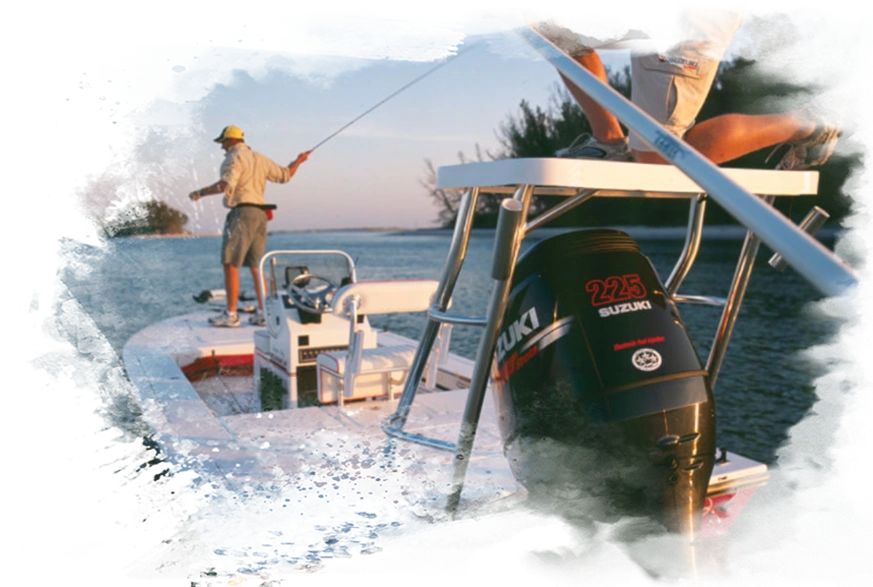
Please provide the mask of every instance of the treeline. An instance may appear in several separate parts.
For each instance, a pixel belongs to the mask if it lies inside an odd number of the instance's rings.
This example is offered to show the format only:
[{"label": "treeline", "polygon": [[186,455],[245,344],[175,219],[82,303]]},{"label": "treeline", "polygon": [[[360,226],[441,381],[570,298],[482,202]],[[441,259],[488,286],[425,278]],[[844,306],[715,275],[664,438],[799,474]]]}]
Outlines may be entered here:
[{"label": "treeline", "polygon": [[118,237],[152,235],[177,235],[186,234],[184,227],[188,220],[187,215],[158,200],[152,200],[131,205],[110,221],[103,220],[102,229],[107,237]]},{"label": "treeline", "polygon": [[[516,114],[510,115],[497,131],[500,147],[499,152],[482,154],[477,145],[475,161],[511,158],[552,157],[557,149],[568,146],[580,134],[592,132],[587,118],[566,90],[562,88],[553,93],[550,105],[545,108],[522,101]],[[697,120],[701,121],[726,113],[760,114],[773,112],[772,105],[782,99],[813,99],[813,89],[764,78],[751,60],[738,59],[722,64],[711,91]],[[555,227],[604,225],[682,225],[687,221],[688,203],[683,200],[667,200],[594,198],[547,225]],[[798,222],[813,205],[819,205],[831,214],[833,224],[849,213],[849,199],[840,192],[853,166],[858,163],[857,157],[834,157],[816,170],[820,172],[818,196],[777,198],[777,207]],[[454,225],[460,193],[436,189],[436,174],[431,161],[425,161],[427,175],[421,182],[439,210],[438,220],[442,227]],[[475,221],[475,227],[495,227],[500,200],[506,195],[480,194]],[[772,169],[779,160],[782,152],[767,161],[771,148],[753,153],[724,165],[730,167]],[[714,201],[709,202],[706,221],[711,224],[736,224],[735,220]],[[631,85],[629,69],[610,74],[610,85],[626,97],[630,97]],[[562,201],[562,197],[536,197],[530,213],[535,216]],[[461,164],[470,161],[463,153],[458,153]]]}]

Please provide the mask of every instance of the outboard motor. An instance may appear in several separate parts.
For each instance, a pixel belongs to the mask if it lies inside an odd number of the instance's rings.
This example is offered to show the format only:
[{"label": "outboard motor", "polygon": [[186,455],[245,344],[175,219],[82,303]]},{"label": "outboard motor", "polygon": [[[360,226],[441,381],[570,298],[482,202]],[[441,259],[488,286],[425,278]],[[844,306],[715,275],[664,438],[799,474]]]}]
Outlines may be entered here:
[{"label": "outboard motor", "polygon": [[645,514],[661,521],[669,531],[691,533],[697,530],[715,455],[715,406],[706,375],[679,314],[651,264],[633,239],[616,229],[580,230],[543,240],[528,251],[517,264],[497,346],[493,380],[504,450],[516,478],[534,495],[543,490],[546,494],[571,496],[587,510],[584,514],[604,521]]}]

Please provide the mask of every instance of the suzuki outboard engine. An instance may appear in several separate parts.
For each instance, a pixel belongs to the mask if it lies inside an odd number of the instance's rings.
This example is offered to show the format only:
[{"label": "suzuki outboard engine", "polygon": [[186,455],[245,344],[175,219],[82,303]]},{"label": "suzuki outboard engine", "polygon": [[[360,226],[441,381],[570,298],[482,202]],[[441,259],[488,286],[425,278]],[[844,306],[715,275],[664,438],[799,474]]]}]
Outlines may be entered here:
[{"label": "suzuki outboard engine", "polygon": [[533,494],[569,495],[589,511],[582,513],[604,521],[645,514],[659,520],[672,532],[696,532],[715,458],[715,408],[707,377],[673,301],[669,300],[653,267],[634,240],[621,231],[600,229],[575,231],[541,241],[518,260],[497,346],[493,383],[504,450],[516,478]]}]

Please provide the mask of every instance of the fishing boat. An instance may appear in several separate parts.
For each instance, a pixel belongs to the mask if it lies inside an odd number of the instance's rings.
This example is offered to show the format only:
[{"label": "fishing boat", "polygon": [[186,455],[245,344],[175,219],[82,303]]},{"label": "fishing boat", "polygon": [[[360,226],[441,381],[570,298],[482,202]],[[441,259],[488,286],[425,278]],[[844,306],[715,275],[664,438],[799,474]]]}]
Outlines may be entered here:
[{"label": "fishing boat", "polygon": [[[599,430],[612,419],[648,432],[654,443],[642,459],[651,465],[650,487],[702,488],[682,522],[706,532],[721,531],[730,524],[732,507],[742,505],[767,478],[767,466],[716,447],[712,387],[741,303],[759,241],[750,233],[738,261],[738,269],[724,298],[678,292],[701,244],[706,197],[700,187],[675,168],[629,163],[552,159],[530,159],[457,165],[439,168],[439,187],[466,191],[443,274],[432,280],[359,280],[353,260],[342,251],[270,251],[262,260],[266,327],[215,328],[208,324],[209,312],[189,314],[154,324],[132,337],[123,350],[125,366],[164,454],[232,486],[257,481],[289,480],[319,464],[331,439],[384,451],[393,438],[413,442],[431,475],[449,481],[459,444],[451,441],[476,427],[476,445],[463,452],[465,503],[496,501],[560,479],[563,484],[585,470],[570,470],[573,457],[555,453],[547,461],[533,438],[574,445],[585,439],[567,437],[568,430]],[[609,229],[571,231],[538,241],[519,261],[513,258],[521,239],[561,213],[594,197],[682,198],[690,202],[686,242],[671,275],[663,283],[629,235]],[[495,292],[488,318],[450,314],[452,291],[463,263],[478,194],[514,192],[515,197],[504,200],[504,218],[517,218],[513,225],[502,225],[495,238]],[[817,188],[817,172],[730,170],[727,175],[749,190],[773,198],[813,194]],[[707,365],[702,367],[676,307],[683,302],[725,307]],[[428,318],[421,342],[370,326],[371,315],[425,312]],[[448,352],[453,324],[482,325],[483,337],[478,362]],[[573,382],[581,403],[611,410],[578,416],[601,422],[573,422],[566,405],[575,395],[555,395],[559,382]],[[524,225],[519,222],[532,197],[566,195],[564,204]],[[468,405],[483,381],[495,407],[471,417]],[[450,490],[427,495],[431,507],[452,496]],[[367,454],[351,451],[334,459],[367,462]],[[554,407],[531,414],[530,405]]]},{"label": "fishing boat", "polygon": [[[492,161],[440,167],[436,187],[463,193],[443,273],[432,280],[359,280],[353,260],[341,251],[271,251],[260,262],[267,326],[225,329],[208,326],[208,313],[187,314],[146,328],[124,345],[124,363],[164,456],[232,488],[258,482],[292,484],[324,468],[337,489],[347,477],[363,482],[376,461],[381,463],[379,477],[397,480],[394,493],[383,498],[456,514],[515,495],[589,495],[592,516],[648,515],[671,531],[699,536],[723,532],[768,476],[766,465],[720,448],[716,435],[714,389],[761,241],[777,252],[770,264],[779,269],[787,262],[826,294],[836,294],[853,284],[851,271],[811,236],[828,215],[816,207],[799,227],[772,209],[774,199],[817,193],[816,171],[718,170],[608,90],[530,30],[526,38],[575,83],[610,106],[620,118],[675,165],[546,158]],[[572,231],[539,241],[520,257],[521,242],[550,221],[596,197],[682,199],[689,207],[685,244],[669,277],[662,279],[631,236],[611,228]],[[725,296],[679,292],[701,246],[705,206],[712,197],[749,229]],[[486,317],[452,314],[451,300],[465,257],[478,199],[482,193],[504,194],[494,241],[492,272],[493,286]],[[680,304],[703,304],[723,309],[705,365],[681,320]],[[419,312],[427,317],[420,341],[372,328],[370,316]],[[449,352],[454,325],[480,326],[482,334],[473,361]],[[563,196],[565,201],[535,218],[527,219],[532,199],[541,196]]]}]

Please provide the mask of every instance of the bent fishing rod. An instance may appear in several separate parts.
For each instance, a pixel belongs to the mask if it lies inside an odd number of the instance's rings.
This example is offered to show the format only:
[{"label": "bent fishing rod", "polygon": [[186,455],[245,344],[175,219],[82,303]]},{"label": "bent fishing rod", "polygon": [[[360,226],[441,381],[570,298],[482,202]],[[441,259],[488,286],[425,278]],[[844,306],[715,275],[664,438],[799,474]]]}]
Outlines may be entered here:
[{"label": "bent fishing rod", "polygon": [[310,149],[308,152],[311,153],[347,128],[391,99],[430,75],[446,65],[456,60],[460,57],[468,53],[478,46],[482,42],[480,41],[461,51],[422,74],[397,90],[352,120],[341,127]]}]

